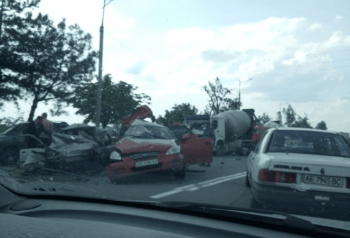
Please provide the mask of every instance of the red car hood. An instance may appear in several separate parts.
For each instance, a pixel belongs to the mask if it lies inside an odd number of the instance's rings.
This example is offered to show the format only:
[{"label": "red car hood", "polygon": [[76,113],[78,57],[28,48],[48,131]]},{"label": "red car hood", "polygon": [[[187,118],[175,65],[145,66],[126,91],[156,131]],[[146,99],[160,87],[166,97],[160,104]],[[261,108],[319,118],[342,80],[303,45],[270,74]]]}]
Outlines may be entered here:
[{"label": "red car hood", "polygon": [[123,153],[127,153],[125,154],[137,152],[158,151],[162,151],[166,152],[170,147],[177,145],[175,141],[175,140],[168,139],[170,140],[164,139],[148,139],[132,138],[128,137],[120,140],[116,143],[116,148],[120,150]]}]

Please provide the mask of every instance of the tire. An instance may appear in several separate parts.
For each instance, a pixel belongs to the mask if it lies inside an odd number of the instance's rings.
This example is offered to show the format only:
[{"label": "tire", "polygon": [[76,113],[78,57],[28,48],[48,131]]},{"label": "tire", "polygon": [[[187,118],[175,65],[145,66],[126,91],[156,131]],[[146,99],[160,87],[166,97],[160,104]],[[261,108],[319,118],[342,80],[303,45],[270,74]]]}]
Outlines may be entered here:
[{"label": "tire", "polygon": [[222,156],[226,155],[226,150],[224,144],[222,142],[218,142],[217,146],[216,147],[216,155],[218,156]]},{"label": "tire", "polygon": [[240,155],[245,156],[249,155],[249,154],[251,150],[250,146],[249,146],[245,143],[243,144],[242,144],[240,149],[239,152]]},{"label": "tire", "polygon": [[175,178],[182,179],[184,179],[186,175],[186,166],[184,165],[182,170],[178,171],[175,171],[174,174]]},{"label": "tire", "polygon": [[245,183],[246,187],[251,187],[248,176],[248,172],[246,172],[246,179]]},{"label": "tire", "polygon": [[244,148],[242,148],[241,151],[240,155],[245,156],[249,155],[250,151],[249,153],[249,150],[244,150]]},{"label": "tire", "polygon": [[10,166],[17,165],[19,161],[19,150],[15,147],[8,147],[10,148],[6,148],[2,153],[1,159],[0,163],[5,166]]}]

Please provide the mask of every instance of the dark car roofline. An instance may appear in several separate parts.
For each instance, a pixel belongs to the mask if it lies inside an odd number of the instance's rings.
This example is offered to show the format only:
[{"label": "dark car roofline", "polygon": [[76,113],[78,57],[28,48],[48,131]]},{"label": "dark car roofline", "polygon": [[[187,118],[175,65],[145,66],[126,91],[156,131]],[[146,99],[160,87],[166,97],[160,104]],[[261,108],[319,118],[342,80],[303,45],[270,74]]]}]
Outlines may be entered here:
[{"label": "dark car roofline", "polygon": [[66,127],[63,129],[62,128],[62,132],[64,130],[74,129],[81,128],[94,128],[94,126],[92,126],[85,124],[72,124],[74,125],[70,125]]}]

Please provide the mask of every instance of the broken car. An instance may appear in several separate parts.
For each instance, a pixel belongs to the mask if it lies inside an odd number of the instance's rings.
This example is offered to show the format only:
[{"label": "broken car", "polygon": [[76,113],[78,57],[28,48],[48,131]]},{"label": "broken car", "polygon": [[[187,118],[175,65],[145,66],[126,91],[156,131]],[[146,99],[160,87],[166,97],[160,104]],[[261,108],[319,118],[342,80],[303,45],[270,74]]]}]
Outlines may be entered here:
[{"label": "broken car", "polygon": [[23,167],[32,169],[36,168],[49,169],[60,169],[65,170],[76,164],[75,169],[84,163],[94,163],[103,164],[109,156],[114,147],[112,144],[111,140],[102,129],[97,129],[94,127],[83,124],[77,124],[65,128],[59,133],[53,133],[52,138],[52,142],[49,147],[45,146],[42,148],[22,149],[20,152],[20,161]]},{"label": "broken car", "polygon": [[[204,145],[200,145],[197,140],[190,135],[184,135],[179,141],[174,135],[170,129],[160,124],[154,117],[150,108],[146,106],[142,106],[134,111],[131,116],[121,121],[122,126],[118,135],[117,142],[115,146],[115,150],[110,154],[110,161],[106,168],[106,172],[109,178],[113,181],[121,177],[129,175],[162,170],[170,170],[174,171],[174,175],[181,178],[185,177],[186,167],[191,164],[200,164],[212,161],[212,146],[210,138],[201,138]],[[145,118],[151,118],[153,122],[144,121]]]}]

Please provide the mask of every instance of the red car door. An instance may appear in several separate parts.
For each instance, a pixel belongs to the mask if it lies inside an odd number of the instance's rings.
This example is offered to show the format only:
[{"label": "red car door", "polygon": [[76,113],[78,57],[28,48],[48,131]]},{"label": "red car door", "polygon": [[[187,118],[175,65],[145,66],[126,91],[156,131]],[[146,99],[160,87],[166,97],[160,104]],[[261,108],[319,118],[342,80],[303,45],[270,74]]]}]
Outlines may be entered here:
[{"label": "red car door", "polygon": [[200,164],[205,163],[212,162],[213,158],[213,151],[212,140],[210,137],[200,138],[199,139],[197,135],[191,135],[185,134],[184,136],[179,142],[181,148],[181,152],[184,156],[184,158],[187,164],[191,165],[192,164]]}]

